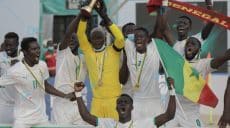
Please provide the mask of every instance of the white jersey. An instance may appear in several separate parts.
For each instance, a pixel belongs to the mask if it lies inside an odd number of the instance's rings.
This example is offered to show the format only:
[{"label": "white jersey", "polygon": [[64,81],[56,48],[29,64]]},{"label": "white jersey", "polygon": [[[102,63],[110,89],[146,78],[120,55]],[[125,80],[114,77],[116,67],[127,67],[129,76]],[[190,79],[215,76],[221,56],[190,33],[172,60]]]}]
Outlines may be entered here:
[{"label": "white jersey", "polygon": [[[215,70],[211,68],[210,63],[211,65],[211,60],[213,59],[200,59],[192,62],[190,62],[191,66],[199,72],[199,73],[205,80],[207,76],[210,72],[215,71]],[[178,98],[182,105],[182,106],[186,112],[189,111],[193,110],[197,112],[199,112],[199,104],[197,104],[189,100],[188,100],[182,96],[178,95]]]},{"label": "white jersey", "polygon": [[[15,92],[15,88],[12,86],[8,86],[10,87],[2,88],[0,90],[0,106],[13,106],[14,104]],[[11,60],[19,59],[18,60],[20,61],[22,58],[22,54],[21,54],[18,56],[13,58],[7,55],[8,54],[4,51],[5,52],[0,52],[0,77],[4,74],[6,74],[8,69],[11,67]]]},{"label": "white jersey", "polygon": [[[126,84],[122,86],[122,93],[128,94],[129,96],[133,97],[133,93],[134,89],[133,91],[131,80],[129,76],[128,79],[126,83],[124,83]],[[121,64],[123,64],[123,60],[124,51],[121,52],[120,62],[122,62]],[[121,65],[120,66],[121,68]]]},{"label": "white jersey", "polygon": [[[80,81],[84,82],[86,74],[87,74],[86,67],[83,56],[81,55],[77,56],[72,53],[70,48],[68,46],[66,49],[60,50],[57,51],[56,66],[56,71],[55,86],[57,89],[62,91],[66,93],[74,92],[74,83],[78,81]],[[79,110],[78,110],[76,102],[71,102],[68,100],[61,98],[57,97],[54,99],[53,106],[53,114],[54,122],[57,124],[85,124],[85,123],[80,116]],[[85,103],[86,103],[86,101],[87,91],[86,86],[82,92],[83,99]]]},{"label": "white jersey", "polygon": [[55,87],[60,90],[61,90],[66,93],[69,93],[74,91],[74,84],[76,81],[80,81],[84,82],[87,72],[87,70],[85,66],[85,62],[82,54],[78,56],[74,55],[69,47],[67,47],[67,48],[60,51],[60,50],[57,51],[56,66],[55,86]]},{"label": "white jersey", "polygon": [[123,123],[118,122],[113,119],[109,118],[98,118],[98,124],[97,128],[143,128],[143,125],[146,128],[156,128],[156,127],[154,123],[154,118],[148,118],[140,120],[133,121],[133,120],[130,121],[123,124]]},{"label": "white jersey", "polygon": [[[133,104],[134,108],[132,114],[132,118],[135,120],[139,120],[143,118],[149,118],[156,114],[162,113],[163,111],[160,100],[161,94],[160,96],[160,91],[158,83],[160,59],[155,46],[153,43],[155,43],[154,41],[148,44],[147,47],[147,52],[144,54],[139,54],[136,50],[135,45],[132,41],[127,40],[125,44],[125,48],[127,56],[127,64],[130,72],[131,88],[133,90]],[[140,86],[137,90],[135,86],[138,80],[138,76],[140,76],[139,84]],[[145,104],[144,106],[142,105]]]},{"label": "white jersey", "polygon": [[[42,61],[39,61],[39,63],[29,68],[33,73],[36,76],[37,82],[31,73],[21,61],[20,61],[10,68],[5,75],[1,77],[0,81],[0,85],[4,86],[8,86],[12,85],[16,88],[16,92],[15,103],[14,112],[15,120],[18,121],[26,123],[35,124],[41,122],[49,121],[48,120],[45,112],[44,85],[44,80],[46,80],[49,76],[48,69],[46,63]],[[40,86],[37,81],[42,84],[42,86]]]},{"label": "white jersey", "polygon": [[[187,39],[185,39],[181,41],[176,41],[176,42],[173,47],[175,51],[176,50],[180,55],[184,56],[185,53],[184,52],[185,47]],[[205,40],[202,39],[201,34],[202,33],[198,33],[196,34],[191,36],[191,37],[195,37],[197,39],[201,42],[201,46],[202,46]]]},{"label": "white jersey", "polygon": [[[173,125],[177,124],[175,122],[179,123],[180,125],[190,127],[194,127],[199,126],[199,123],[203,128],[203,124],[200,118],[200,114],[199,109],[200,109],[200,105],[191,101],[187,99],[183,96],[179,95],[177,95],[178,99],[181,104],[184,111],[188,119],[189,120],[185,120],[181,110],[178,106],[177,108],[175,118],[172,122]],[[194,61],[190,62],[190,63],[194,69],[195,69],[201,74],[204,79],[206,79],[207,76],[210,72],[215,71],[215,70],[211,68],[210,64],[212,59],[210,58],[208,59],[201,59]],[[171,125],[170,123],[169,125]]]},{"label": "white jersey", "polygon": [[[133,85],[133,88],[135,88],[135,86],[138,80],[138,75],[141,69],[140,82],[140,88],[134,92],[134,96],[133,97],[135,101],[135,98],[159,98],[160,100],[160,91],[158,86],[159,68],[160,61],[159,56],[156,49],[155,45],[153,43],[149,43],[147,46],[146,58],[145,55],[146,54],[140,54],[136,51],[135,44],[132,42],[126,39],[125,48],[127,56],[127,63],[130,73],[131,84]],[[142,65],[143,63],[143,67]]]}]

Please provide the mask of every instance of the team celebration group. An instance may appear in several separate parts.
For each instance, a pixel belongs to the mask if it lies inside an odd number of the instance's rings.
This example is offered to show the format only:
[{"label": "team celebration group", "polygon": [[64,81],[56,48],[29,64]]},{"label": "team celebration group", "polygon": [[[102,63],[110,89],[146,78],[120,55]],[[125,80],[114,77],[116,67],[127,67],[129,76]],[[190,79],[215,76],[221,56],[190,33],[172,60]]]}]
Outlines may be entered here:
[{"label": "team celebration group", "polygon": [[[230,59],[230,50],[215,58],[201,58],[200,55],[202,46],[211,33],[214,23],[206,23],[200,33],[191,36],[187,34],[191,31],[192,21],[189,17],[184,15],[177,18],[177,38],[175,42],[167,22],[167,12],[162,13],[163,8],[157,8],[156,22],[152,33],[149,33],[147,29],[130,22],[126,24],[120,29],[109,17],[105,3],[101,0],[89,3],[101,18],[100,27],[89,29],[88,25],[91,15],[87,10],[82,10],[72,21],[69,25],[62,41],[58,45],[55,51],[55,70],[43,61],[40,58],[41,49],[37,39],[33,37],[24,37],[19,44],[19,36],[14,32],[10,32],[5,35],[3,46],[0,53],[0,124],[13,124],[13,128],[28,128],[36,126],[47,126],[51,124],[46,113],[45,93],[48,93],[54,96],[52,108],[52,123],[57,126],[68,125],[89,125],[101,128],[153,128],[158,127],[175,128],[179,127],[192,128],[196,128],[207,127],[201,118],[200,111],[200,105],[189,100],[176,92],[174,78],[167,73],[156,45],[159,41],[169,46],[180,57],[189,63],[193,69],[201,75],[205,79],[210,72],[217,71],[219,67]],[[224,99],[224,111],[218,122],[219,128],[224,128],[230,125],[230,79],[227,83]],[[90,107],[86,106],[87,92],[89,88],[92,93],[92,98],[90,102]],[[208,10],[212,10],[212,3],[208,0],[205,1]],[[54,87],[50,81],[54,70],[55,74]],[[90,83],[88,88],[84,82],[88,76]],[[49,58],[50,54],[45,54],[45,58]],[[169,59],[174,59],[172,55]]]}]

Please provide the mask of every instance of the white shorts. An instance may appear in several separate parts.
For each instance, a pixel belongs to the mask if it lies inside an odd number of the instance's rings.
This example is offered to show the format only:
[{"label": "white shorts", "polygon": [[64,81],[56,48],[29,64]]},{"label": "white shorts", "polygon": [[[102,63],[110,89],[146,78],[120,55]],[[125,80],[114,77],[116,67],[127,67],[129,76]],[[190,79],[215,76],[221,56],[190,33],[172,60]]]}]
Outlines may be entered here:
[{"label": "white shorts", "polygon": [[56,97],[53,102],[53,110],[52,108],[53,115],[53,119],[54,123],[62,125],[74,125],[72,124],[84,125],[86,124],[82,119],[78,110],[77,102],[76,101],[72,102],[68,100],[62,98]]},{"label": "white shorts", "polygon": [[156,116],[163,113],[165,111],[161,108],[163,108],[160,101],[160,97],[159,99],[157,98],[142,98],[140,99],[134,98],[134,102],[133,104],[134,108],[132,112],[132,119],[135,120],[139,120],[145,118],[153,118],[155,114]]},{"label": "white shorts", "polygon": [[10,106],[6,105],[8,106],[2,105],[0,105],[0,124],[13,124],[14,120],[14,106]]},{"label": "white shorts", "polygon": [[46,121],[43,121],[39,123],[36,124],[24,123],[24,121],[22,121],[16,120],[14,123],[13,128],[31,128],[33,126],[39,126],[40,125],[45,126],[51,124],[47,121],[49,120]]},{"label": "white shorts", "polygon": [[173,120],[169,121],[166,125],[168,127],[178,127],[193,128],[201,128],[205,127],[203,122],[202,121],[200,117],[200,114],[199,113],[190,111],[191,112],[185,112],[187,117],[187,119],[185,119],[184,115],[180,112],[176,112],[176,114]]}]

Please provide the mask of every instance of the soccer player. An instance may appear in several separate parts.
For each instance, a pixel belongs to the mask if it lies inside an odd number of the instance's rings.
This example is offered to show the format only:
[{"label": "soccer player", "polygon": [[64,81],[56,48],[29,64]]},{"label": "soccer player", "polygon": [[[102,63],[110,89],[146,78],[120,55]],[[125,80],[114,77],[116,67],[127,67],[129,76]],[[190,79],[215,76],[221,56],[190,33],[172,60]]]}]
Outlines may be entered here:
[{"label": "soccer player", "polygon": [[[61,90],[66,93],[69,93],[74,91],[73,83],[80,81],[84,82],[87,73],[83,55],[78,52],[79,44],[78,40],[77,40],[75,32],[76,28],[77,25],[80,20],[80,16],[77,16],[71,23],[68,27],[63,41],[60,44],[57,51],[57,59],[56,57],[57,63],[57,67],[56,71],[57,71],[55,82],[55,87],[59,90]],[[61,98],[57,96],[54,100],[53,105],[53,114],[55,123],[60,124],[83,124],[85,123],[81,118],[78,110],[75,105],[76,105],[76,102],[72,102],[66,99]],[[84,97],[84,101],[86,98],[86,89],[84,89],[85,94]]]},{"label": "soccer player", "polygon": [[4,87],[12,86],[16,88],[15,98],[14,113],[14,128],[29,128],[33,126],[44,124],[48,124],[48,119],[45,110],[45,101],[44,96],[45,92],[52,94],[56,96],[73,100],[75,97],[73,93],[65,94],[57,90],[52,86],[48,84],[47,80],[49,76],[48,69],[44,61],[39,61],[40,53],[40,48],[36,38],[30,37],[22,39],[21,46],[24,56],[23,60],[15,64],[15,65],[8,69],[7,74],[3,75],[0,79],[0,85]]},{"label": "soccer player", "polygon": [[117,98],[121,93],[121,86],[119,80],[120,53],[124,45],[124,38],[120,30],[110,19],[107,14],[105,5],[102,1],[98,1],[99,6],[95,6],[96,10],[103,20],[104,25],[110,30],[114,37],[114,42],[110,45],[106,46],[106,35],[105,31],[101,28],[96,28],[91,31],[88,39],[86,34],[87,18],[82,14],[81,20],[78,26],[77,36],[79,41],[80,47],[83,52],[85,59],[89,75],[92,92],[93,96],[91,106],[91,113],[99,117],[106,117],[111,118],[118,119],[118,115],[116,109],[116,102]]},{"label": "soccer player", "polygon": [[[201,42],[197,39],[193,37],[191,37],[187,40],[184,51],[185,55],[185,59],[190,63],[193,68],[197,70],[200,75],[205,79],[209,73],[214,71],[216,70],[227,61],[230,59],[230,49],[226,51],[224,55],[216,58],[211,58],[197,59],[196,57],[197,55],[201,49]],[[183,127],[204,127],[204,125],[200,117],[200,113],[199,111],[200,105],[196,103],[192,102],[188,100],[184,97],[180,95],[177,95],[180,103],[181,103],[183,109],[187,117],[187,120],[183,115],[181,109],[177,108],[176,113],[174,120],[170,121],[168,125],[166,126],[171,127],[176,127],[179,125]]]},{"label": "soccer player", "polygon": [[[17,33],[13,32],[10,32],[5,35],[4,45],[5,47],[4,51],[0,52],[0,77],[5,74],[7,73],[7,69],[8,69],[23,58],[22,57],[21,53],[20,56],[18,53],[19,37]],[[0,123],[3,124],[8,124],[13,123],[13,116],[14,102],[16,90],[15,89],[13,86],[7,86],[9,87],[1,88],[0,91]]]},{"label": "soccer player", "polygon": [[[119,119],[118,121],[111,118],[101,118],[96,116],[89,113],[82,99],[80,90],[84,87],[83,83],[76,83],[75,86],[75,94],[77,98],[78,107],[80,111],[80,113],[83,119],[84,120],[90,124],[101,128],[144,128],[142,127],[151,128],[159,127],[162,125],[173,118],[175,113],[176,106],[175,97],[175,90],[170,87],[174,86],[174,82],[172,78],[168,78],[170,97],[167,110],[162,114],[155,114],[151,116],[153,117],[147,118],[143,118],[139,120],[136,120],[132,119],[132,110],[134,109],[133,105],[133,101],[131,97],[129,95],[125,94],[121,94],[117,100],[116,103],[116,109],[119,115]],[[154,106],[151,107],[154,109]]]},{"label": "soccer player", "polygon": [[[203,44],[208,37],[211,32],[212,29],[214,25],[214,23],[210,22],[207,23],[203,28],[201,32],[191,36],[188,35],[190,30],[192,29],[192,21],[189,17],[184,15],[185,16],[181,16],[178,18],[176,30],[177,30],[177,40],[178,41],[174,42],[174,39],[171,38],[173,37],[167,28],[168,28],[167,25],[165,27],[166,29],[163,34],[169,44],[174,44],[173,47],[177,52],[183,56],[184,56],[184,49],[186,42],[189,37],[193,37],[198,39],[201,43],[202,46]],[[212,10],[212,5],[211,0],[205,0],[206,5],[208,10]],[[198,55],[197,57],[199,57]]]}]

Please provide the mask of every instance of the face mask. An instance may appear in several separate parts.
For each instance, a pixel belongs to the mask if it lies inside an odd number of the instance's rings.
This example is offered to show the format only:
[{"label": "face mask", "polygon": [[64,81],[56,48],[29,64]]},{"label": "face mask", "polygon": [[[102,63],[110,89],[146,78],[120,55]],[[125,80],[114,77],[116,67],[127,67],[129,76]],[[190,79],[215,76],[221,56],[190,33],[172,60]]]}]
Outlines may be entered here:
[{"label": "face mask", "polygon": [[54,47],[50,46],[47,48],[49,51],[53,51],[54,49]]},{"label": "face mask", "polygon": [[128,38],[129,40],[134,42],[134,34],[128,34],[127,36],[127,40]]}]

